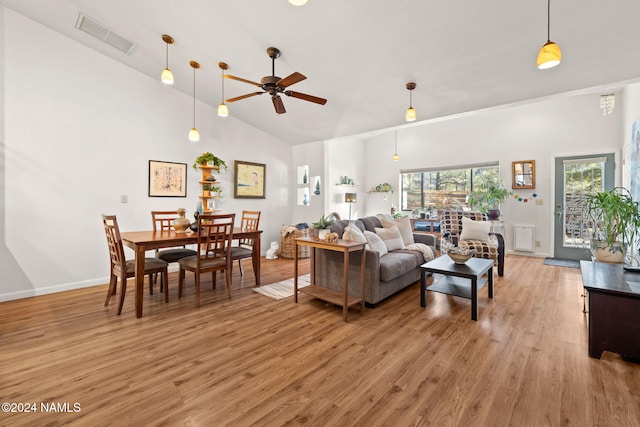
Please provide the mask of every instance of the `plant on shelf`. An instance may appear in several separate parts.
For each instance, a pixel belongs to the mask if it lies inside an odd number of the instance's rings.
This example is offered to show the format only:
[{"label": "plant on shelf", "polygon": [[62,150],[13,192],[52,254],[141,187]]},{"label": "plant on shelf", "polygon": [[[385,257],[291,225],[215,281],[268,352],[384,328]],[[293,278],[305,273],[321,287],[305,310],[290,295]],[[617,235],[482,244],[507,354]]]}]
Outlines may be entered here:
[{"label": "plant on shelf", "polygon": [[386,192],[393,193],[393,188],[389,183],[385,182],[380,184],[379,184],[373,188],[372,188],[371,192]]},{"label": "plant on shelf", "polygon": [[513,192],[506,189],[504,183],[498,179],[493,179],[485,182],[480,189],[469,193],[468,202],[472,209],[478,209],[479,211],[488,215],[489,219],[498,219],[500,215],[499,204],[505,201]]},{"label": "plant on shelf", "polygon": [[222,168],[227,169],[226,162],[220,158],[209,152],[204,152],[196,158],[194,163],[192,167],[197,170],[198,166],[204,166],[211,162],[214,166],[218,166],[222,171]]},{"label": "plant on shelf", "polygon": [[623,187],[617,187],[611,190],[588,195],[585,200],[583,206],[585,217],[591,224],[591,249],[593,256],[600,261],[609,262],[624,262],[626,252],[629,247],[640,243],[639,235],[640,231],[640,218],[639,203],[633,200],[629,190]]}]

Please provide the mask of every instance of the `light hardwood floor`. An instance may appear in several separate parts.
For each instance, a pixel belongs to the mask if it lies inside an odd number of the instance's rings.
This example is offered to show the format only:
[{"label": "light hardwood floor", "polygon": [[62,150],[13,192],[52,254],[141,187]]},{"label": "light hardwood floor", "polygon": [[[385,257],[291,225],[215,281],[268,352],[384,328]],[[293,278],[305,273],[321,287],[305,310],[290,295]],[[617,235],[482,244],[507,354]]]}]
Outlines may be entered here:
[{"label": "light hardwood floor", "polygon": [[[274,426],[296,424],[319,426],[404,426],[415,425],[452,426],[640,426],[640,365],[625,362],[616,354],[606,352],[600,361],[587,357],[587,319],[582,312],[582,287],[579,269],[545,266],[542,259],[508,256],[504,276],[496,279],[494,300],[488,300],[486,286],[479,294],[479,321],[471,321],[469,300],[429,292],[426,309],[419,306],[419,283],[362,314],[351,309],[348,323],[343,322],[340,309],[303,295],[296,306],[291,298],[277,302],[252,291],[254,273],[247,262],[243,282],[236,265],[231,300],[227,299],[222,279],[214,292],[205,281],[200,309],[194,308],[193,275],[188,275],[186,296],[178,300],[175,273],[170,276],[170,302],[165,305],[159,292],[152,296],[145,290],[144,317],[136,320],[131,287],[121,316],[116,316],[116,300],[103,308],[107,285],[0,303],[0,394],[3,402],[29,402],[80,403],[80,412],[56,413],[8,413],[0,413],[0,425],[181,425]],[[293,277],[292,260],[263,260],[263,284]]]}]

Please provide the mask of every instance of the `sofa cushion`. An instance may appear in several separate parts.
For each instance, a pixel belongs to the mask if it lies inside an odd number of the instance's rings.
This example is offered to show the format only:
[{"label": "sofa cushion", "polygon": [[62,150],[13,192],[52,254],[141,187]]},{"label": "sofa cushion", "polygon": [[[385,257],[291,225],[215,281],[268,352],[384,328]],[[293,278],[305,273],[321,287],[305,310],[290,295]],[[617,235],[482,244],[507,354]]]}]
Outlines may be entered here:
[{"label": "sofa cushion", "polygon": [[362,230],[355,225],[355,221],[350,221],[348,226],[344,230],[342,238],[347,241],[354,241],[362,243],[367,243],[367,240],[363,234]]},{"label": "sofa cushion", "polygon": [[404,246],[409,245],[415,243],[412,229],[410,220],[408,216],[401,217],[396,219],[390,218],[385,215],[379,215],[377,216],[384,228],[389,228],[393,226],[397,226],[399,230],[403,240]]},{"label": "sofa cushion", "polygon": [[[347,226],[349,226],[351,221],[347,220],[341,220],[337,221],[334,221],[330,227],[330,231],[338,234],[339,238],[343,238],[343,234]],[[357,220],[353,221],[358,228],[362,231],[366,230],[363,224],[361,220]]]},{"label": "sofa cushion", "polygon": [[380,259],[380,281],[390,281],[405,274],[409,271],[420,266],[423,262],[423,257],[420,252],[403,250],[395,250],[397,251],[390,252],[385,256]]},{"label": "sofa cushion", "polygon": [[368,242],[370,249],[378,252],[380,258],[388,253],[387,248],[383,240],[376,234],[367,230],[363,233]]},{"label": "sofa cushion", "polygon": [[361,218],[360,220],[362,223],[365,229],[374,233],[376,228],[383,228],[382,224],[380,223],[379,219],[374,216],[368,216],[370,217]]},{"label": "sofa cushion", "polygon": [[384,242],[386,246],[388,251],[391,251],[404,248],[404,244],[399,230],[397,226],[395,226],[388,228],[375,228],[376,233]]}]

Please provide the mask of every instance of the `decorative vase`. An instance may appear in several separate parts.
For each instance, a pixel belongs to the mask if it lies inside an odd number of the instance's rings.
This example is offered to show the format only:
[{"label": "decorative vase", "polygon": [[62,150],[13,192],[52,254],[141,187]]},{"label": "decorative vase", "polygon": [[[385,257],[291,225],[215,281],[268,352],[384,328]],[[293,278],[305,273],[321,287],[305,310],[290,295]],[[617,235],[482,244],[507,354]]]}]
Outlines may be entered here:
[{"label": "decorative vase", "polygon": [[303,203],[304,205],[308,205],[309,202],[308,201],[307,195],[305,192],[303,199]]},{"label": "decorative vase", "polygon": [[319,229],[313,228],[309,228],[309,237],[316,240],[319,238]]},{"label": "decorative vase", "polygon": [[303,180],[303,184],[306,184],[308,181],[307,171],[305,168],[304,173]]},{"label": "decorative vase", "polygon": [[185,217],[186,211],[184,208],[179,208],[177,211],[179,217],[173,220],[172,225],[176,232],[177,233],[186,233],[190,225],[190,221]]},{"label": "decorative vase", "polygon": [[487,216],[489,220],[498,220],[500,216],[500,210],[498,209],[489,209],[487,212]]},{"label": "decorative vase", "polygon": [[316,195],[320,195],[321,193],[320,187],[320,183],[318,179],[316,182],[316,184],[314,194]]}]

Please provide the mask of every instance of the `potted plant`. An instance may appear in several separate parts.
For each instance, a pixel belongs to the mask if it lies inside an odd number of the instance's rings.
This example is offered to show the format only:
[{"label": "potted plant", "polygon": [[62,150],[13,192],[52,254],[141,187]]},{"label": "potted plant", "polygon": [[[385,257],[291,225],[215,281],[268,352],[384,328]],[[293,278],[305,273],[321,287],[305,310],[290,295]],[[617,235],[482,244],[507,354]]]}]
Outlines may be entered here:
[{"label": "potted plant", "polygon": [[386,192],[393,193],[393,188],[389,183],[386,182],[379,184],[371,190],[374,192]]},{"label": "potted plant", "polygon": [[587,196],[583,205],[585,217],[591,224],[591,253],[598,261],[620,263],[624,262],[628,247],[636,243],[640,227],[640,218],[639,203],[633,200],[629,190],[623,187],[617,187],[611,190],[592,194]]},{"label": "potted plant", "polygon": [[325,236],[329,231],[330,226],[333,224],[334,220],[331,216],[321,216],[318,222],[312,223],[312,230],[310,230],[310,234],[315,238],[324,239]]},{"label": "potted plant", "polygon": [[477,209],[481,212],[486,214],[490,220],[497,220],[500,216],[499,204],[505,201],[513,193],[506,189],[502,180],[490,180],[485,183],[480,190],[469,192],[468,203],[472,209]]},{"label": "potted plant", "polygon": [[203,166],[210,164],[214,166],[218,166],[221,170],[223,167],[226,171],[227,167],[226,162],[220,158],[209,152],[204,152],[197,157],[192,167],[197,170],[198,165]]}]

